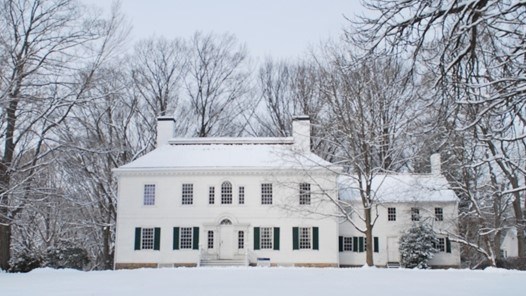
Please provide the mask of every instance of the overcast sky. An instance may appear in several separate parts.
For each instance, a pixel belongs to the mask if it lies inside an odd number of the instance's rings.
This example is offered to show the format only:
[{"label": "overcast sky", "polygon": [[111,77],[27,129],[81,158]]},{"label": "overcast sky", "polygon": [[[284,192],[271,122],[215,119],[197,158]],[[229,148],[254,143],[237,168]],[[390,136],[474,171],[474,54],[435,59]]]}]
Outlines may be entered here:
[{"label": "overcast sky", "polygon": [[[164,36],[168,38],[179,37],[189,37],[196,31],[223,33],[228,32],[235,34],[240,42],[245,43],[251,55],[260,58],[268,55],[279,58],[293,58],[303,54],[309,47],[329,38],[337,39],[348,22],[343,18],[363,13],[359,0],[267,0],[263,1],[247,0],[122,0],[122,9],[133,24],[132,36],[134,40],[152,36]],[[88,4],[99,6],[108,11],[111,4],[111,0],[80,0]]]}]

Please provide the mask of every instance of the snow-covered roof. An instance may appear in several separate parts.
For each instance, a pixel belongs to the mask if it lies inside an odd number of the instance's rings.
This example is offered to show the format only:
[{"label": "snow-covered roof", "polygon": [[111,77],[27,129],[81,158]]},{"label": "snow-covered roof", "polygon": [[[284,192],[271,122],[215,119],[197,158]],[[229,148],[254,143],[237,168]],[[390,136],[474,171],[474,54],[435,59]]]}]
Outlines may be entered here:
[{"label": "snow-covered roof", "polygon": [[330,163],[325,161],[318,156],[310,152],[298,152],[291,138],[195,138],[193,139],[170,139],[168,145],[163,145],[147,154],[130,163],[120,167],[114,171],[145,170],[232,170],[253,169],[268,170],[325,167],[335,167]]},{"label": "snow-covered roof", "polygon": [[[450,187],[448,182],[444,176],[435,174],[378,174],[373,179],[371,185],[375,200],[379,203],[402,202],[420,202],[424,201],[435,202],[455,202],[459,199]],[[340,199],[345,200],[360,200],[359,184],[356,178],[352,176],[342,176],[338,177],[339,195]]]}]

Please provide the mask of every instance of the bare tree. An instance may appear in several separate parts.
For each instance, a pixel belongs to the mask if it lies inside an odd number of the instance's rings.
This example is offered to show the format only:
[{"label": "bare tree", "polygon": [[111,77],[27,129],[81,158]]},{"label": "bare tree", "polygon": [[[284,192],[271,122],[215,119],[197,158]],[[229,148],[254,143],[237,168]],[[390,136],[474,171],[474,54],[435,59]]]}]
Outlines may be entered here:
[{"label": "bare tree", "polygon": [[247,56],[245,48],[239,45],[233,35],[223,35],[205,34],[197,32],[190,41],[191,56],[189,66],[189,73],[185,80],[186,94],[189,103],[187,111],[188,120],[195,122],[192,134],[202,137],[217,135],[230,135],[239,133],[239,130],[232,130],[235,126],[236,120],[248,108],[246,104],[251,102],[243,97],[249,88],[249,74],[247,66]]},{"label": "bare tree", "polygon": [[88,88],[96,70],[107,56],[109,48],[109,31],[113,32],[113,21],[106,22],[93,18],[74,1],[68,0],[43,1],[31,0],[6,1],[0,1],[0,55],[6,57],[1,79],[0,104],[3,115],[1,124],[2,158],[0,164],[0,268],[6,270],[9,266],[12,224],[15,218],[24,208],[31,192],[34,177],[46,164],[45,157],[53,150],[52,133],[67,117],[74,105],[79,101],[84,99],[83,95]]},{"label": "bare tree", "polygon": [[523,130],[525,114],[524,103],[524,90],[526,82],[523,78],[525,69],[526,55],[525,43],[526,5],[523,1],[495,0],[456,1],[416,1],[372,0],[363,2],[366,7],[377,12],[378,17],[362,18],[358,23],[358,35],[349,31],[348,37],[358,41],[368,50],[383,49],[388,53],[403,51],[413,58],[413,72],[418,73],[422,64],[438,69],[436,85],[442,99],[453,101],[460,111],[456,113],[455,128],[472,130],[477,135],[474,139],[481,142],[488,153],[482,153],[476,161],[484,162],[499,172],[494,175],[505,177],[497,180],[501,191],[497,194],[513,196],[512,209],[514,215],[517,232],[519,255],[526,256],[526,240],[524,236],[526,224],[524,214],[526,207],[524,200],[525,188],[524,165],[516,159],[524,159],[523,140]]}]

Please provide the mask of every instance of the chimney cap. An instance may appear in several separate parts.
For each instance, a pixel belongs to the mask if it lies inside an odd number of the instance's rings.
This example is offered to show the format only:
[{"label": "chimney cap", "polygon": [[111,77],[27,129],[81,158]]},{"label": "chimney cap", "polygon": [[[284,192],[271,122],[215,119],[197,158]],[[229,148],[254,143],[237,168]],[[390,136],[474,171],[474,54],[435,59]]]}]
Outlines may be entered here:
[{"label": "chimney cap", "polygon": [[305,121],[310,120],[310,117],[307,115],[296,115],[292,117],[293,121]]},{"label": "chimney cap", "polygon": [[157,121],[175,121],[175,118],[172,116],[159,116],[158,118],[157,116]]}]

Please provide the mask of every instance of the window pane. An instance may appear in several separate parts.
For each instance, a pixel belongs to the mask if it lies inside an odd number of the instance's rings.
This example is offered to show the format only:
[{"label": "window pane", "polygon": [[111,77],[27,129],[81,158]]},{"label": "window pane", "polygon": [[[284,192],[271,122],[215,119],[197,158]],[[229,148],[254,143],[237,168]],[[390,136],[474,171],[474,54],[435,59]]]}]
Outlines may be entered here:
[{"label": "window pane", "polygon": [[443,208],[435,208],[435,221],[443,221]]},{"label": "window pane", "polygon": [[419,208],[411,208],[411,221],[419,221],[420,219]]},{"label": "window pane", "polygon": [[141,249],[153,249],[154,247],[154,228],[142,228],[142,232]]},{"label": "window pane", "polygon": [[214,186],[210,186],[209,189],[209,204],[214,204],[215,202],[215,188]]},{"label": "window pane", "polygon": [[214,232],[210,230],[209,232],[208,230],[208,239],[207,246],[208,244],[208,249],[213,249],[214,247]]},{"label": "window pane", "polygon": [[300,201],[300,205],[310,205],[311,203],[311,185],[308,183],[300,183],[299,188],[300,197],[299,195]]},{"label": "window pane", "polygon": [[245,190],[244,186],[240,186],[239,189],[239,204],[244,204],[245,200]]},{"label": "window pane", "polygon": [[145,184],[144,187],[143,204],[146,205],[154,205],[155,203],[155,185],[153,184]]},{"label": "window pane", "polygon": [[299,230],[299,248],[302,249],[311,249],[311,228],[309,227],[300,227]]},{"label": "window pane", "polygon": [[180,248],[183,249],[192,249],[192,228],[190,227],[183,227],[182,229],[181,227],[180,242]]},{"label": "window pane", "polygon": [[232,204],[232,185],[230,182],[226,181],[227,182],[223,182],[221,188],[221,203],[224,204]]},{"label": "window pane", "polygon": [[343,251],[352,251],[352,246],[353,248],[352,241],[352,237],[343,237]]},{"label": "window pane", "polygon": [[238,249],[244,249],[244,231],[239,231],[238,234]]},{"label": "window pane", "polygon": [[396,221],[396,208],[391,207],[389,208],[388,209],[388,221]]},{"label": "window pane", "polygon": [[185,205],[189,205],[193,204],[193,184],[182,184],[182,204]]},{"label": "window pane", "polygon": [[261,227],[260,230],[260,248],[263,249],[271,249],[273,248],[272,237],[272,228],[270,227]]},{"label": "window pane", "polygon": [[261,184],[261,203],[264,204],[272,204],[272,184],[270,183],[263,183],[265,184]]}]

